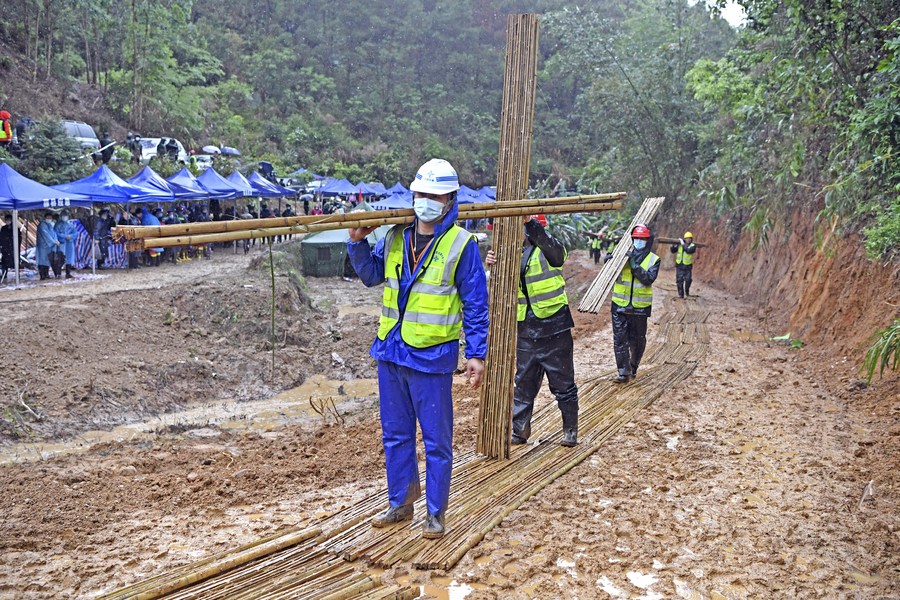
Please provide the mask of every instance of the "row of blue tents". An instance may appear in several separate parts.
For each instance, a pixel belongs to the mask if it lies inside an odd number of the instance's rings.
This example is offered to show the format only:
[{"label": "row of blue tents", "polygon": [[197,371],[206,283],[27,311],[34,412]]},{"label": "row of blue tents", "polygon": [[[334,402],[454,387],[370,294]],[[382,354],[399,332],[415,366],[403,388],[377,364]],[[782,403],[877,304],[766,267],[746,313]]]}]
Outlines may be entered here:
[{"label": "row of blue tents", "polygon": [[[276,185],[255,172],[247,179],[237,171],[225,178],[210,167],[197,178],[185,168],[168,179],[163,178],[149,167],[145,167],[131,179],[123,180],[104,164],[88,177],[70,183],[53,186],[46,186],[21,175],[6,163],[0,163],[0,210],[12,210],[15,223],[18,217],[18,211],[49,209],[68,207],[90,207],[97,203],[158,203],[187,200],[229,199],[243,197],[259,197],[270,198],[296,195],[295,191]],[[14,262],[17,286],[19,282],[18,252],[14,252]],[[13,227],[14,248],[19,248],[18,227]]]}]

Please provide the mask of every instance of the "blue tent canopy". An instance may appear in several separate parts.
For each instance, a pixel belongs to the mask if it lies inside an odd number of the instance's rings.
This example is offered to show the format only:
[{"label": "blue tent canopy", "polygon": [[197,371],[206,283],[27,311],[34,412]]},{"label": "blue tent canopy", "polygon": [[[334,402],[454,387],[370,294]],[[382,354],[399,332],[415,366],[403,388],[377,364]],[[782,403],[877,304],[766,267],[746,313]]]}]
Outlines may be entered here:
[{"label": "blue tent canopy", "polygon": [[171,185],[176,185],[184,189],[191,190],[195,197],[204,199],[210,197],[210,193],[199,184],[196,177],[185,167],[178,172],[165,180]]},{"label": "blue tent canopy", "polygon": [[387,195],[388,193],[385,187],[382,183],[378,182],[370,182],[366,185],[378,195]]},{"label": "blue tent canopy", "polygon": [[364,196],[368,196],[381,195],[381,193],[377,190],[372,187],[367,183],[363,181],[361,181],[356,184],[357,192],[362,194]]},{"label": "blue tent canopy", "polygon": [[75,193],[65,193],[34,181],[20,174],[5,163],[0,163],[0,209],[13,210],[26,210],[60,208],[68,206],[91,206],[92,200],[87,196]]},{"label": "blue tent canopy", "polygon": [[478,194],[479,192],[465,185],[461,185],[458,191],[458,195],[464,195],[473,196]]},{"label": "blue tent canopy", "polygon": [[412,208],[412,194],[406,193],[408,194],[395,194],[381,200],[371,202],[372,207],[378,210],[401,209],[405,209]]},{"label": "blue tent canopy", "polygon": [[114,173],[106,165],[102,165],[94,173],[87,177],[70,183],[53,186],[54,189],[64,192],[82,194],[90,197],[93,201],[107,203],[138,202],[147,202],[156,201],[163,202],[172,201],[174,197],[171,191],[167,192],[159,189],[138,186],[127,182]]},{"label": "blue tent canopy", "polygon": [[258,192],[260,196],[267,197],[273,197],[295,195],[295,191],[278,185],[266,179],[258,172],[254,172],[249,176],[248,181]]},{"label": "blue tent canopy", "polygon": [[404,193],[409,190],[398,181],[394,186],[386,190],[388,194],[393,194]]},{"label": "blue tent canopy", "polygon": [[241,194],[246,197],[249,196],[259,196],[260,194],[258,190],[253,186],[250,183],[240,172],[234,171],[225,179],[230,183],[241,190]]},{"label": "blue tent canopy", "polygon": [[172,193],[175,199],[182,199],[207,198],[209,194],[198,187],[194,188],[183,186],[175,182],[170,182],[163,178],[150,167],[145,166],[134,176],[126,180],[130,183],[141,187],[152,188]]},{"label": "blue tent canopy", "polygon": [[197,183],[204,189],[209,192],[211,198],[218,199],[229,199],[238,197],[242,195],[242,191],[222,176],[212,168],[207,168],[197,179]]},{"label": "blue tent canopy", "polygon": [[358,193],[358,188],[345,179],[338,180],[331,180],[319,189],[320,193],[327,196],[340,195],[352,196]]},{"label": "blue tent canopy", "polygon": [[496,198],[496,189],[489,186],[484,186],[478,191],[482,194],[488,197],[493,200],[497,199]]}]

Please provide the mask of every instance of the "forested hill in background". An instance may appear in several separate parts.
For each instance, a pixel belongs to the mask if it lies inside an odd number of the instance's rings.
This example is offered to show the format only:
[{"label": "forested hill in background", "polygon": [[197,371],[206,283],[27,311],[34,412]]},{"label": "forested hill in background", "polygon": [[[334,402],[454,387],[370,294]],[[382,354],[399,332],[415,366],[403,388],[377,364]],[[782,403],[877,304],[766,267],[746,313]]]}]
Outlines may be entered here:
[{"label": "forested hill in background", "polygon": [[[553,188],[563,179],[569,188],[630,191],[636,196],[665,194],[676,211],[707,211],[753,232],[763,244],[772,226],[799,204],[813,205],[829,228],[865,228],[870,257],[889,257],[900,245],[900,171],[896,159],[900,125],[900,35],[894,1],[743,0],[747,23],[736,31],[700,3],[683,0],[615,0],[575,3],[554,0],[373,0],[362,2],[259,0],[5,0],[0,27],[0,105],[15,114],[39,118],[66,111],[66,98],[93,94],[94,100],[78,111],[96,110],[95,124],[132,129],[145,136],[171,134],[196,147],[209,143],[237,146],[247,158],[272,160],[282,173],[300,166],[350,179],[406,180],[422,160],[436,155],[450,159],[471,186],[495,181],[506,13],[535,12],[542,14],[542,41],[532,168],[532,185]],[[47,106],[20,100],[31,85],[59,92]]]}]

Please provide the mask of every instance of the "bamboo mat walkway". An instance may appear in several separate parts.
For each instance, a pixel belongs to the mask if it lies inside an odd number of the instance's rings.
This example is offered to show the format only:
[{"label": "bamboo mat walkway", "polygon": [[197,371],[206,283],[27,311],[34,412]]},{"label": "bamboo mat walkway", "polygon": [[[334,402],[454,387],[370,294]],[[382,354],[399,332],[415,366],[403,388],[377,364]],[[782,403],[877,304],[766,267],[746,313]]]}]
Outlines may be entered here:
[{"label": "bamboo mat walkway", "polygon": [[[705,322],[710,313],[699,299],[678,300],[671,293],[659,317],[651,320],[651,337],[639,375],[632,383],[623,386],[611,383],[612,370],[580,382],[580,445],[567,449],[558,445],[562,435],[560,419],[556,403],[549,403],[535,413],[530,445],[513,447],[509,461],[488,459],[469,451],[455,457],[450,501],[446,519],[449,533],[441,540],[424,540],[420,537],[425,513],[424,496],[416,504],[416,517],[413,522],[374,530],[367,520],[387,505],[386,492],[380,492],[323,520],[309,533],[318,535],[284,549],[278,550],[172,592],[174,586],[192,574],[209,572],[211,562],[218,561],[232,568],[235,556],[256,546],[261,542],[153,578],[104,597],[110,600],[127,598],[208,599],[292,598],[325,599],[416,598],[418,589],[384,585],[374,570],[409,562],[418,569],[450,569],[506,516],[559,477],[594,453],[608,438],[672,386],[687,378],[708,349],[709,339]],[[278,535],[267,537],[264,543],[277,544]],[[298,540],[306,536],[291,532]]]}]

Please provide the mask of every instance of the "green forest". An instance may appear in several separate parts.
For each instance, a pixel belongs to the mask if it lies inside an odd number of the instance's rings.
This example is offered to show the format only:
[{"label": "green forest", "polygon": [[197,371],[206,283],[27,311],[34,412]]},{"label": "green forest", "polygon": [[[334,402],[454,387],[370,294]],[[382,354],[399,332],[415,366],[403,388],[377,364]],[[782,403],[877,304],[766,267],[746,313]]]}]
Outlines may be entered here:
[{"label": "green forest", "polygon": [[25,57],[31,81],[54,80],[62,86],[93,85],[102,88],[105,107],[121,125],[137,132],[174,135],[195,147],[210,143],[238,146],[247,158],[271,160],[283,174],[301,166],[329,176],[405,182],[423,160],[437,156],[451,160],[469,186],[492,184],[496,175],[506,15],[512,12],[539,12],[542,26],[531,182],[536,191],[628,191],[635,198],[664,194],[678,213],[711,212],[728,223],[732,234],[749,230],[762,245],[773,227],[802,205],[816,208],[821,228],[862,232],[869,258],[889,261],[900,249],[900,25],[894,1],[741,0],[746,21],[735,29],[717,14],[726,2],[690,2],[686,0],[609,0],[575,3],[558,0],[371,0],[367,2],[260,0],[6,0],[0,21],[0,76],[16,65],[8,56]]}]

